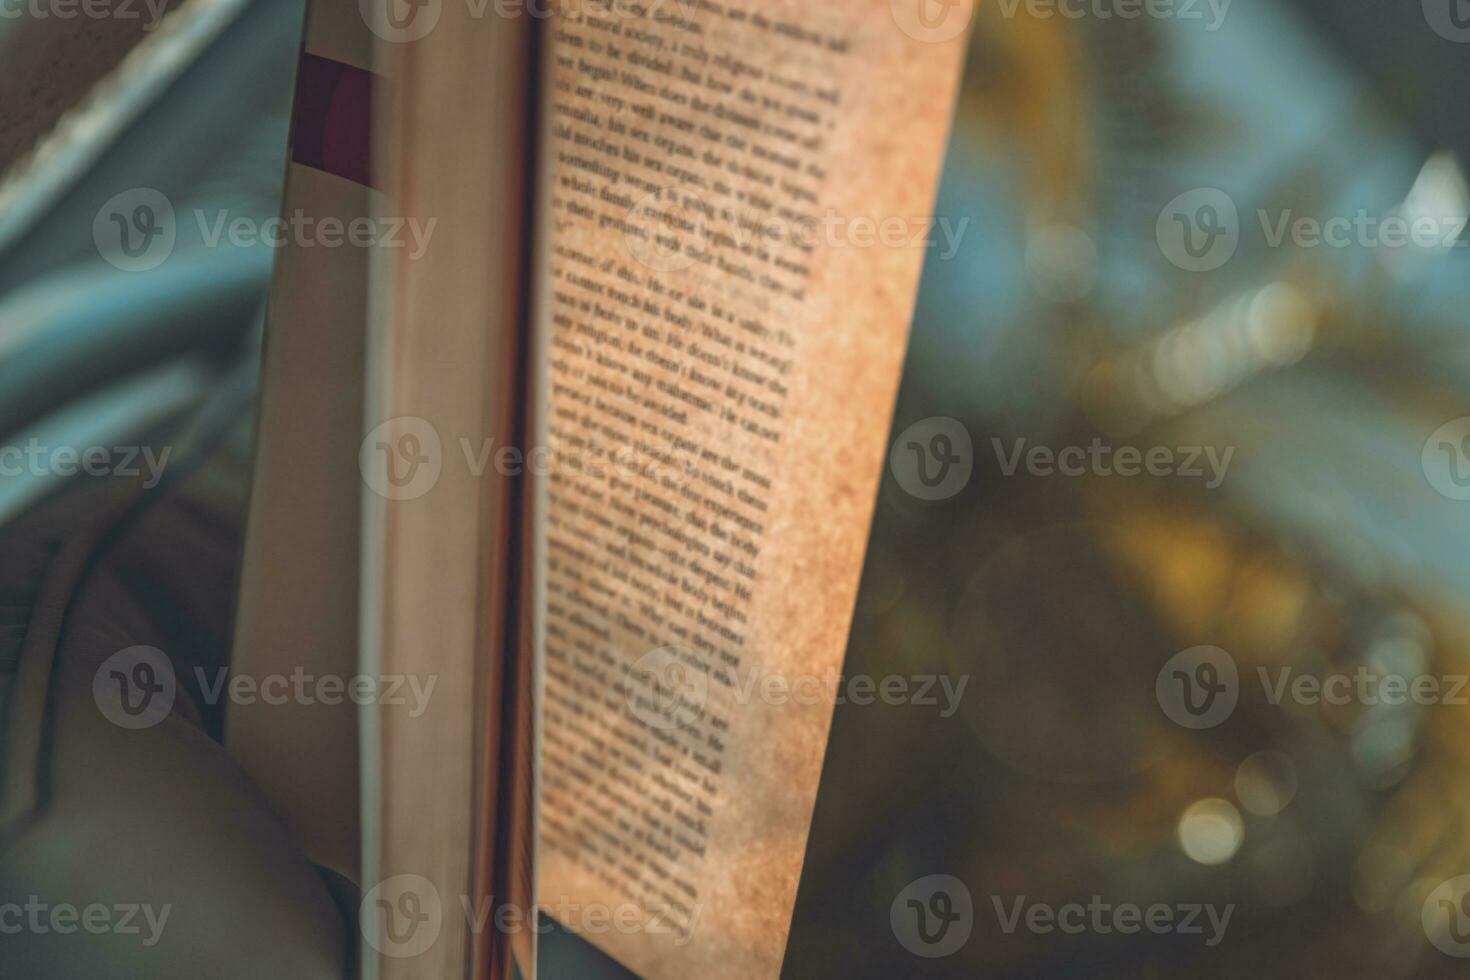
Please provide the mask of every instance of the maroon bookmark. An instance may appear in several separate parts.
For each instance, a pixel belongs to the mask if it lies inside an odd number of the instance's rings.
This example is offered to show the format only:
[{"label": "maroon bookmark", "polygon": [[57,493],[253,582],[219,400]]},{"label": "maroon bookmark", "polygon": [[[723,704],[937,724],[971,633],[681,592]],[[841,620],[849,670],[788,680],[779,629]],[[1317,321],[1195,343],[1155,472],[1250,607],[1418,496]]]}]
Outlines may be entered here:
[{"label": "maroon bookmark", "polygon": [[292,139],[292,158],[295,162],[369,187],[373,186],[371,162],[373,99],[373,88],[377,78],[368,70],[303,52],[298,71]]}]

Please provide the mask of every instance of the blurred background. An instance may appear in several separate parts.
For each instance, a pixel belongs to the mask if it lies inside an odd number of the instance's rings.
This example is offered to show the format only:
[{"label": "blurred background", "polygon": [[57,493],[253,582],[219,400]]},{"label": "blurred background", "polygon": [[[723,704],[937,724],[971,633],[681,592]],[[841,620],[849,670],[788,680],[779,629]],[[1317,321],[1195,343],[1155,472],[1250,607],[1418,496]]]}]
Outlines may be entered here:
[{"label": "blurred background", "polygon": [[[1470,255],[1464,233],[1470,120],[1461,100],[1470,78],[1470,10],[1443,5],[1241,1],[1200,17],[1006,16],[1003,6],[982,3],[937,214],[973,222],[953,260],[929,259],[847,666],[848,674],[969,677],[955,714],[916,704],[839,705],[786,970],[797,977],[1463,977],[1470,912],[1459,876],[1470,873],[1470,705],[1451,694],[1468,670],[1464,608],[1470,589],[1470,513],[1466,509]],[[1234,906],[1221,942],[1203,934],[1005,929],[1021,897],[1025,905]],[[970,479],[945,499],[928,499],[900,461],[912,433],[953,432],[958,421],[973,441]],[[911,900],[942,913],[922,882],[935,874],[958,880],[970,910],[968,941],[943,957],[915,958]],[[1166,449],[1156,474],[1124,475],[1104,461],[1073,477],[1045,464],[1011,466],[1017,447]],[[1231,700],[1201,720],[1180,712],[1178,669]],[[1372,230],[1391,216],[1427,219],[1421,245],[1393,246]],[[1439,683],[1440,697],[1381,697],[1372,686],[1391,676]],[[1290,230],[1337,218],[1356,222],[1334,245]],[[1352,679],[1331,698],[1280,686],[1303,677]]]},{"label": "blurred background", "polygon": [[[947,678],[956,703],[841,704],[837,712],[785,970],[788,977],[1445,977],[1464,974],[1470,949],[1470,855],[1470,702],[1465,597],[1470,594],[1470,252],[1463,226],[1470,211],[1470,11],[1463,0],[1376,4],[1297,0],[1173,3],[1171,16],[1104,16],[1128,3],[981,5],[936,215],[965,230],[954,255],[930,254],[846,668],[848,676]],[[188,490],[221,526],[238,528],[248,477],[251,392],[270,249],[209,245],[186,220],[169,260],[149,272],[124,271],[98,253],[92,222],[116,194],[154,187],[178,208],[266,218],[278,211],[302,7],[297,0],[184,4],[192,18],[139,57],[139,37],[83,37],[83,22],[0,20],[0,246],[0,441],[170,442],[209,419]],[[1225,935],[1139,932],[1008,929],[996,908],[1094,902],[1232,908]],[[1301,696],[1292,679],[1434,678],[1436,697]],[[0,477],[0,521],[15,520],[65,481],[32,475]],[[935,492],[904,464],[912,445],[962,464],[966,477]],[[955,917],[945,955],[914,931],[918,909]],[[614,974],[553,940],[551,976]],[[1092,452],[1075,476],[1025,454],[1034,448]],[[1391,245],[1393,218],[1435,232]],[[1126,476],[1125,446],[1160,463]],[[922,882],[944,875],[943,903]]]}]

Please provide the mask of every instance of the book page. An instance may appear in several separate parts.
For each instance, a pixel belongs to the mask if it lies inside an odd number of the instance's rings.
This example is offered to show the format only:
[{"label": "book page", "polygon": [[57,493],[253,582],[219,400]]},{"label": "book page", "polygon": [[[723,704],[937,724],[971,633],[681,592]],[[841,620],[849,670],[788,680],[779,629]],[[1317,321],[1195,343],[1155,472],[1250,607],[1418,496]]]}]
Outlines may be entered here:
[{"label": "book page", "polygon": [[[362,473],[357,460],[362,438],[370,252],[366,249],[314,247],[314,242],[287,241],[278,252],[268,305],[252,479],[231,655],[231,673],[259,684],[296,674],[343,679],[358,677]],[[360,884],[359,707],[350,698],[255,699],[231,706],[226,714],[225,743],[312,861]],[[357,165],[352,136],[364,130],[370,109],[372,37],[355,10],[314,2],[307,10],[293,111],[293,136],[281,214],[347,225],[374,210],[372,187]]]},{"label": "book page", "polygon": [[764,978],[780,973],[921,264],[942,239],[932,202],[961,62],[969,4],[941,5],[925,19],[917,0],[672,0],[647,4],[609,3],[556,12],[546,24],[540,329],[549,337],[544,555],[544,714],[539,903],[551,915],[645,978]]}]

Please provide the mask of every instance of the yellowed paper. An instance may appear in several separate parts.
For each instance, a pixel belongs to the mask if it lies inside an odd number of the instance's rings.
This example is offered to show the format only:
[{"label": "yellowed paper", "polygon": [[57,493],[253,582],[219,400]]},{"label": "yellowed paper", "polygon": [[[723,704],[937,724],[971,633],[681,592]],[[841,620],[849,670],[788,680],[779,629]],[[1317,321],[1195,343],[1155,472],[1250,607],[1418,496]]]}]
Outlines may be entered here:
[{"label": "yellowed paper", "polygon": [[539,901],[550,914],[650,980],[775,978],[783,958],[920,266],[936,237],[932,200],[959,71],[967,5],[939,5],[937,21],[903,0],[686,2],[595,5],[553,17],[546,32],[542,222],[547,229],[539,328],[549,332],[548,497],[543,551],[545,685]]}]

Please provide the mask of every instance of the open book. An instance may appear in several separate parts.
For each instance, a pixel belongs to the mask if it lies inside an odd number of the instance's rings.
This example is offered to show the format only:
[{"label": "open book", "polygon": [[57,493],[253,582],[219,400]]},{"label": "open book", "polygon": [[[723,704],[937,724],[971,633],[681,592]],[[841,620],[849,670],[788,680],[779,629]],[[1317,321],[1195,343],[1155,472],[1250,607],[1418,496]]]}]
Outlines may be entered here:
[{"label": "open book", "polygon": [[235,650],[235,672],[343,674],[373,697],[231,709],[229,742],[314,859],[361,886],[365,977],[533,976],[539,911],[640,975],[655,980],[775,978],[782,964],[921,262],[933,237],[932,201],[959,73],[970,4],[911,0],[572,0],[532,5],[473,0],[316,0],[308,22],[286,209],[360,228],[366,248],[285,247],[273,288],[258,452]]}]

